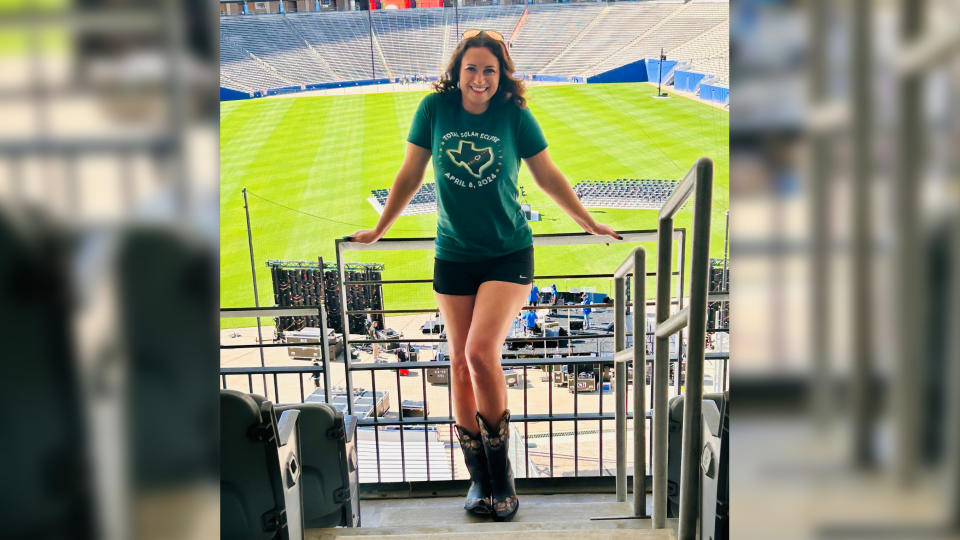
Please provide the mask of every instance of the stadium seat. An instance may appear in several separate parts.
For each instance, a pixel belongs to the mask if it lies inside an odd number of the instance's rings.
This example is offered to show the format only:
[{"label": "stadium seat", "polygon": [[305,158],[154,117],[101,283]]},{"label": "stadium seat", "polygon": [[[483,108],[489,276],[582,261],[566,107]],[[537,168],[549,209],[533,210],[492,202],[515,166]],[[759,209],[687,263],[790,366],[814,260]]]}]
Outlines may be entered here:
[{"label": "stadium seat", "polygon": [[321,528],[337,526],[360,527],[358,460],[356,444],[357,416],[345,415],[333,407],[320,403],[303,403],[277,407],[276,412],[299,411],[301,430],[302,468],[303,520],[306,528]]},{"label": "stadium seat", "polygon": [[301,457],[299,437],[299,410],[284,411],[278,423],[272,403],[260,397],[231,390],[220,390],[220,462],[221,538],[233,540],[301,540],[303,536],[301,477]]},{"label": "stadium seat", "polygon": [[77,359],[71,346],[71,317],[75,307],[68,277],[70,244],[65,230],[60,230],[43,215],[24,205],[14,210],[0,204],[0,330],[0,339],[4,344],[4,370],[0,382],[0,391],[15,410],[5,417],[0,484],[6,495],[0,508],[4,538],[94,538],[87,448],[86,425]]}]

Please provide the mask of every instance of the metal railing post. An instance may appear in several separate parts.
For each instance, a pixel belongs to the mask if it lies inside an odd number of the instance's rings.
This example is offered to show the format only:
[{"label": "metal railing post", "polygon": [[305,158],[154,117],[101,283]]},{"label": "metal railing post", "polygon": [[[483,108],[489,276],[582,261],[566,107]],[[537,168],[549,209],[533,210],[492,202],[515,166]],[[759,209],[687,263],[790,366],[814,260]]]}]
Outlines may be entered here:
[{"label": "metal railing post", "polygon": [[633,342],[634,351],[633,366],[633,414],[634,448],[633,452],[634,464],[633,490],[634,496],[634,515],[638,517],[646,517],[646,440],[645,401],[646,351],[645,325],[646,321],[645,270],[646,266],[644,249],[640,248],[634,251],[634,271]]},{"label": "metal railing post", "polygon": [[340,287],[341,313],[343,324],[342,333],[344,349],[344,368],[347,402],[347,414],[353,415],[353,398],[352,375],[351,371],[352,363],[352,357],[349,340],[349,320],[347,298],[347,287],[342,257],[342,240],[336,240],[336,258],[337,270]]},{"label": "metal railing post", "polygon": [[[615,391],[616,467],[616,502],[624,502],[626,498],[626,363],[622,361],[615,361]],[[614,278],[614,341],[615,345],[614,350],[616,354],[625,349],[625,330],[624,326],[625,310],[625,277],[619,276]]]},{"label": "metal railing post", "polygon": [[319,310],[319,315],[321,327],[322,354],[323,364],[324,390],[325,403],[331,404],[330,379],[330,349],[328,340],[327,305],[326,296],[325,292],[324,263],[322,257],[318,258],[319,265],[320,287],[321,295],[319,299],[321,307]]},{"label": "metal railing post", "polygon": [[686,369],[683,419],[678,539],[693,539],[696,534],[699,504],[701,417],[703,389],[703,372],[706,330],[706,314],[710,267],[709,260],[711,213],[712,209],[713,165],[711,161],[702,159],[696,165],[693,238],[690,289],[688,354],[686,358]]},{"label": "metal railing post", "polygon": [[[614,351],[616,394],[617,477],[616,482],[617,502],[624,502],[626,497],[626,397],[627,361],[633,361],[633,426],[634,434],[633,517],[646,517],[646,501],[645,478],[646,469],[644,391],[646,368],[646,341],[645,316],[646,312],[645,289],[645,249],[638,246],[614,273],[615,316],[614,321]],[[630,349],[625,346],[626,324],[625,315],[626,277],[631,271],[634,277],[633,345]]]},{"label": "metal railing post", "polygon": [[[655,337],[654,359],[654,372],[651,391],[653,395],[654,406],[653,425],[653,469],[652,473],[653,489],[653,506],[652,527],[658,529],[666,527],[667,493],[668,417],[669,413],[667,400],[669,363],[669,336],[659,337]],[[661,219],[658,225],[656,306],[656,324],[660,325],[670,317],[670,268],[671,262],[673,219]]]}]

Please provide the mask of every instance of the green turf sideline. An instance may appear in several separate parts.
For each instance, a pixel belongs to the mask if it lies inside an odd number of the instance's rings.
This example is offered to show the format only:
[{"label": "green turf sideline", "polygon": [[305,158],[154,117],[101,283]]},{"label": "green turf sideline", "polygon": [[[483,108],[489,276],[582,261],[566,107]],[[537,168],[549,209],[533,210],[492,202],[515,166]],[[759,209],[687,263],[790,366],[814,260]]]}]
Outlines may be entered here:
[{"label": "green turf sideline", "polygon": [[[265,261],[273,259],[296,260],[335,260],[334,239],[374,225],[379,217],[367,200],[372,189],[389,188],[401,162],[410,121],[423,92],[390,93],[249,100],[221,102],[221,307],[252,306],[253,296],[241,188],[248,189],[261,306],[273,306],[272,282]],[[642,83],[538,86],[528,90],[529,106],[545,131],[551,156],[571,182],[589,179],[645,178],[680,179],[700,156],[708,156],[716,162],[711,245],[712,257],[723,257],[725,212],[729,207],[728,112],[674,94],[670,99],[654,100],[649,86]],[[536,272],[540,275],[611,272],[634,247],[626,245],[537,248]],[[384,279],[430,278],[432,270],[432,252],[347,252],[346,261],[385,263]],[[534,234],[581,231],[535,184],[524,166],[518,178],[533,209],[541,211],[545,221],[532,223]],[[387,309],[435,307],[430,284],[386,285],[383,295]],[[619,229],[655,229],[656,210],[590,209],[596,219]],[[431,237],[435,235],[436,214],[400,217],[387,237]],[[599,291],[612,292],[610,279],[558,281],[559,289],[592,285]],[[675,220],[675,226],[691,228],[690,202]],[[253,320],[229,319],[222,322],[224,328],[250,326]],[[655,254],[649,254],[649,270],[655,269]],[[655,283],[648,279],[650,295]]]}]

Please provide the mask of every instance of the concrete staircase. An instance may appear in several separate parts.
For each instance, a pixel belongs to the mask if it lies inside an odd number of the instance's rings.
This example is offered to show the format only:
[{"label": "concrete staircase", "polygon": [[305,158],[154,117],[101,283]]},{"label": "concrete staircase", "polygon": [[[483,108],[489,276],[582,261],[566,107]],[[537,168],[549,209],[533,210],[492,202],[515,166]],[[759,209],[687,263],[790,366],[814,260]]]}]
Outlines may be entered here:
[{"label": "concrete staircase", "polygon": [[[433,539],[449,538],[453,539],[522,537],[526,540],[584,540],[603,539],[676,540],[675,520],[668,520],[668,529],[651,530],[649,519],[629,519],[633,505],[629,502],[616,503],[614,495],[521,495],[521,507],[513,521],[506,523],[499,523],[474,517],[462,510],[462,498],[443,498],[361,501],[362,528],[343,528],[313,529],[306,531],[305,540],[328,540],[354,538],[365,540],[388,539],[394,540]],[[624,518],[620,519],[594,519],[590,518]]]}]

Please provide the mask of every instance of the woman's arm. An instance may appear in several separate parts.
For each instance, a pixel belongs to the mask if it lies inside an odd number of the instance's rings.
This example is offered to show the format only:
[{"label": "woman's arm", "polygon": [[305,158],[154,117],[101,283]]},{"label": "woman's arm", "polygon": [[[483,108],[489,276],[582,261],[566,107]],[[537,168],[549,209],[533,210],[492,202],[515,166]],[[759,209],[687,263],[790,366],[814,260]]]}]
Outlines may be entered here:
[{"label": "woman's arm", "polygon": [[596,222],[587,210],[583,207],[569,183],[550,158],[546,148],[537,154],[524,160],[536,183],[567,214],[582,228],[590,234],[610,236],[615,239],[622,240],[621,236],[609,226]]},{"label": "woman's arm", "polygon": [[357,231],[349,237],[353,241],[365,244],[373,243],[382,238],[400,215],[422,184],[427,164],[431,156],[431,151],[408,142],[404,161],[393,182],[385,208],[374,229]]}]

